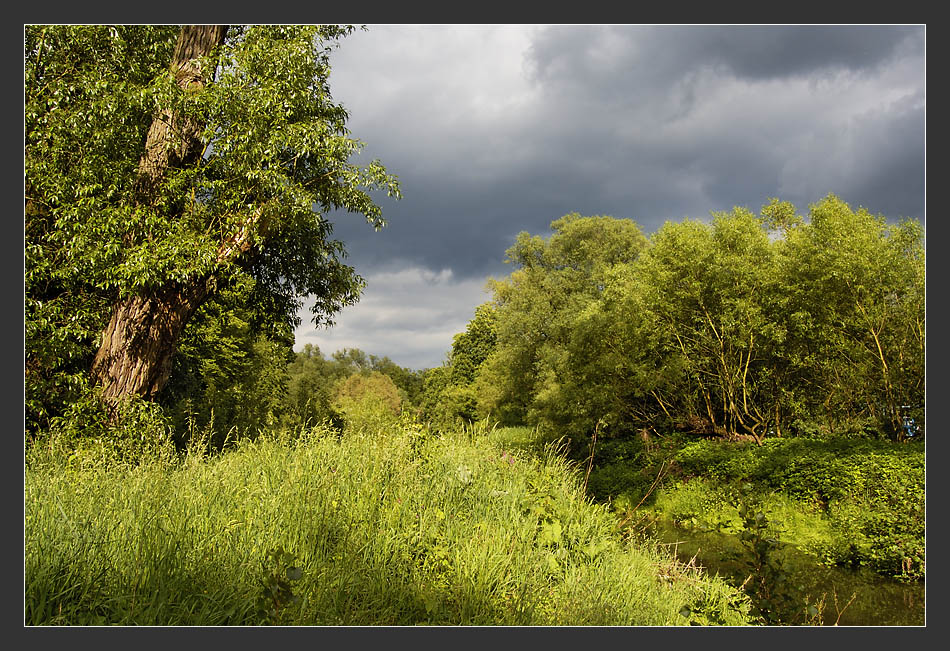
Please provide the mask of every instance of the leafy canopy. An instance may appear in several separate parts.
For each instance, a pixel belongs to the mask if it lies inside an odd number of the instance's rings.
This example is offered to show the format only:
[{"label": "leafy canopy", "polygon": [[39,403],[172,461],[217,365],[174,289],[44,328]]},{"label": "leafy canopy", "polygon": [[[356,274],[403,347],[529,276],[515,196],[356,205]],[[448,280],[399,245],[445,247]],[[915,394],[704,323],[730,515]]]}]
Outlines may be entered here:
[{"label": "leafy canopy", "polygon": [[[400,196],[398,181],[376,160],[361,166],[353,162],[364,145],[346,129],[347,111],[332,99],[329,84],[331,49],[354,28],[347,26],[231,26],[221,47],[201,64],[208,82],[181,89],[168,69],[179,31],[178,26],[66,26],[32,25],[25,27],[25,296],[27,403],[32,417],[41,418],[82,384],[110,308],[118,299],[177,283],[209,282],[215,287],[245,287],[257,312],[255,325],[281,331],[297,325],[302,296],[314,296],[312,315],[315,325],[329,325],[338,309],[357,300],[364,281],[345,263],[343,243],[332,239],[332,217],[356,212],[377,228],[385,224],[373,195]],[[172,166],[163,175],[151,201],[143,202],[137,188],[146,135],[153,120],[166,113],[200,127],[201,155],[196,161]]]},{"label": "leafy canopy", "polygon": [[[467,399],[475,398],[479,411],[513,424],[544,424],[560,432],[589,433],[601,422],[617,435],[651,428],[754,438],[789,435],[884,436],[902,439],[904,418],[911,417],[923,427],[925,360],[924,248],[922,227],[915,219],[892,224],[862,208],[855,210],[833,194],[811,206],[806,220],[790,203],[772,199],[757,215],[744,207],[712,215],[712,219],[667,222],[647,240],[630,220],[569,215],[552,223],[553,234],[548,240],[522,232],[507,255],[517,268],[505,279],[493,281],[495,343],[476,371]],[[455,342],[468,342],[469,332]]]}]

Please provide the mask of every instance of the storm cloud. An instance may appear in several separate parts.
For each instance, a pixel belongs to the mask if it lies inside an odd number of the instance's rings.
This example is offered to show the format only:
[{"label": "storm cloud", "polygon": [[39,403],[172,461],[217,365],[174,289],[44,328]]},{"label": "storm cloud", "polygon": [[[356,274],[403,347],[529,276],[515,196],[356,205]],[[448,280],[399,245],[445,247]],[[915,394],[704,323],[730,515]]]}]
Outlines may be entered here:
[{"label": "storm cloud", "polygon": [[[550,222],[570,212],[632,218],[649,234],[664,222],[744,206],[756,211],[773,196],[792,202],[801,210],[830,193],[889,218],[925,217],[925,33],[924,26],[372,26],[345,39],[332,58],[331,92],[349,110],[352,135],[366,143],[362,158],[379,159],[400,178],[405,199],[398,202],[379,197],[388,226],[378,232],[350,215],[330,215],[336,236],[346,244],[348,260],[368,281],[367,295],[360,304],[344,311],[353,345],[413,367],[438,365],[452,341],[446,330],[470,319],[476,304],[488,298],[481,291],[459,292],[459,287],[482,287],[486,277],[508,274],[503,255],[519,231],[547,235]],[[430,336],[410,354],[386,337],[382,316],[396,310]],[[313,332],[306,324],[298,330],[298,344],[314,341],[328,354],[333,348],[330,331]],[[382,279],[390,276],[416,288],[410,297]],[[441,302],[447,309],[438,313],[425,306]]]}]

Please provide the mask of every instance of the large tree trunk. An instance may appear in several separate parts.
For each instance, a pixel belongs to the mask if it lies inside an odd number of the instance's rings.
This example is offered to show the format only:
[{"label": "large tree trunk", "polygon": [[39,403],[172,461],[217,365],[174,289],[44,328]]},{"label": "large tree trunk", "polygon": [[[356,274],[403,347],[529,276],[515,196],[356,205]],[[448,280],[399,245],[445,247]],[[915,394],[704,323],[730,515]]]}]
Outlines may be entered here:
[{"label": "large tree trunk", "polygon": [[[168,109],[164,109],[154,118],[148,133],[144,151],[139,164],[139,200],[147,205],[157,200],[156,191],[169,166],[185,166],[197,162],[202,152],[200,136],[201,126],[192,120],[175,115]],[[177,85],[184,90],[197,90],[205,85],[207,71],[202,71],[199,59],[207,55],[224,40],[227,30],[226,25],[207,25],[203,26],[183,26],[174,52],[171,70]]]},{"label": "large tree trunk", "polygon": [[[131,395],[154,399],[168,381],[172,366],[172,359],[185,324],[209,294],[208,278],[196,278],[183,283],[171,283],[120,301],[114,307],[91,369],[92,379],[103,387],[103,396],[109,403]],[[202,149],[200,135],[201,125],[166,109],[158,112],[150,127],[140,161],[136,200],[142,205],[158,206],[158,189],[169,168],[190,165],[200,160]],[[221,25],[182,26],[170,69],[177,84],[184,90],[200,88],[214,72],[202,70],[198,59],[207,55],[223,42],[228,27]]]},{"label": "large tree trunk", "polygon": [[185,286],[175,287],[169,286],[153,292],[124,299],[114,307],[110,321],[102,335],[102,343],[92,365],[92,373],[103,387],[103,398],[112,403],[125,396],[135,395],[151,399],[155,398],[168,381],[172,368],[172,360],[185,324],[208,294],[207,282],[195,282]]}]

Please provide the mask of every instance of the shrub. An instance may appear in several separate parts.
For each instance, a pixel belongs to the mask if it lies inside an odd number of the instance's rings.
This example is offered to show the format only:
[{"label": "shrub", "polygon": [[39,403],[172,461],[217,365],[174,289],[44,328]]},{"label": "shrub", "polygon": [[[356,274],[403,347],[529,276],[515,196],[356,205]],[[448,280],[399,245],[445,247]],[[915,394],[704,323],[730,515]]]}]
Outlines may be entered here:
[{"label": "shrub", "polygon": [[761,446],[736,443],[703,441],[687,444],[676,457],[680,465],[691,474],[712,478],[724,483],[754,482],[760,490],[781,492],[807,505],[817,505],[831,521],[834,539],[814,545],[812,551],[825,561],[845,565],[867,566],[882,574],[909,579],[921,578],[924,573],[925,485],[923,443],[900,444],[862,439],[769,439]]},{"label": "shrub", "polygon": [[111,413],[102,401],[98,389],[87,389],[79,399],[68,407],[63,415],[52,419],[49,429],[28,439],[26,459],[28,464],[65,463],[72,469],[120,466],[131,467],[150,462],[168,462],[176,457],[170,421],[157,404],[137,397],[130,397],[117,404]]},{"label": "shrub", "polygon": [[341,415],[347,427],[351,428],[368,427],[383,427],[389,423],[393,423],[400,412],[401,400],[398,389],[392,379],[381,373],[373,371],[365,374],[355,374],[339,381],[334,390],[333,409]]}]

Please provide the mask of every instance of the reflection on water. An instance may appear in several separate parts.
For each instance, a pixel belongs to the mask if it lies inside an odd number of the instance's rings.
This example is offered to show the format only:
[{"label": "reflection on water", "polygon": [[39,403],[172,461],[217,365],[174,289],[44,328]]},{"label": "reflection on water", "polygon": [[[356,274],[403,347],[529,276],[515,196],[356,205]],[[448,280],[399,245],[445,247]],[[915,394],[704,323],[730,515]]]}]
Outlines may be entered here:
[{"label": "reflection on water", "polygon": [[[824,623],[854,626],[922,626],[925,622],[925,587],[923,582],[907,584],[887,579],[867,570],[852,570],[820,565],[810,556],[791,546],[784,546],[781,553],[791,581],[813,600],[825,595],[825,605],[821,616]],[[743,548],[735,536],[714,531],[706,532],[684,529],[661,520],[654,524],[655,534],[662,543],[673,545],[679,558],[685,562],[693,558],[711,574],[717,573],[737,586],[746,578]],[[845,608],[853,593],[855,599]]]}]

